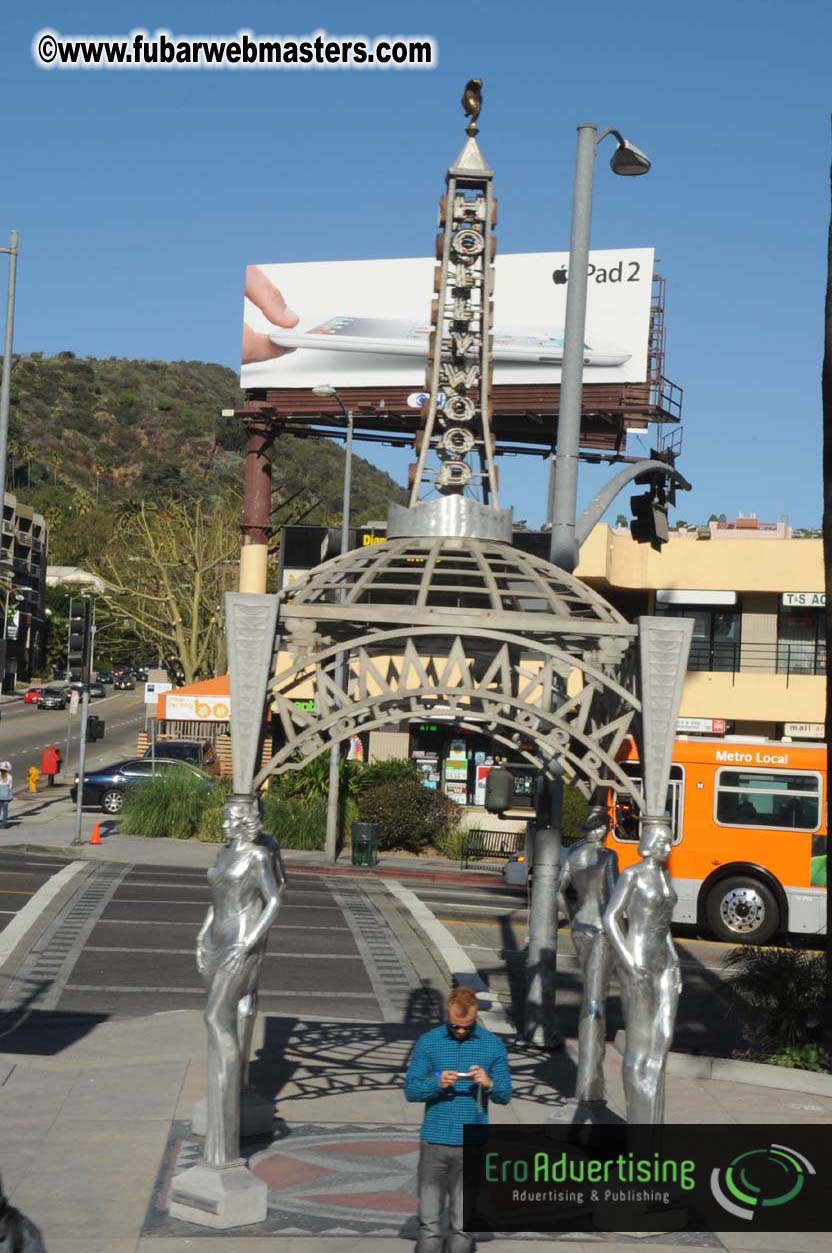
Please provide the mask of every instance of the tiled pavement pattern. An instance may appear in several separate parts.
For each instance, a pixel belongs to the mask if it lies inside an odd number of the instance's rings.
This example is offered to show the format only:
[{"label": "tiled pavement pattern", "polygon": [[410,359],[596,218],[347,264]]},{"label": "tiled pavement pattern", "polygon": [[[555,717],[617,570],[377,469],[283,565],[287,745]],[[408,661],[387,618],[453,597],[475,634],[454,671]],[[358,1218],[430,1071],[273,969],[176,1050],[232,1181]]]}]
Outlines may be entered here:
[{"label": "tiled pavement pattern", "polygon": [[[408,1241],[416,1238],[418,1130],[415,1126],[340,1124],[307,1124],[294,1127],[285,1138],[251,1155],[248,1165],[269,1187],[269,1212],[265,1222],[237,1232],[238,1237],[289,1236],[338,1236],[361,1235],[374,1238],[395,1237]],[[189,1122],[176,1122],[172,1130],[143,1231],[144,1236],[204,1237],[214,1234],[205,1228],[169,1219],[165,1203],[173,1178],[199,1161],[202,1142],[191,1135]],[[602,1243],[655,1244],[723,1249],[722,1242],[712,1233],[685,1232],[636,1237],[614,1233],[566,1233],[562,1235],[512,1233],[511,1239],[531,1242],[574,1241]]]}]

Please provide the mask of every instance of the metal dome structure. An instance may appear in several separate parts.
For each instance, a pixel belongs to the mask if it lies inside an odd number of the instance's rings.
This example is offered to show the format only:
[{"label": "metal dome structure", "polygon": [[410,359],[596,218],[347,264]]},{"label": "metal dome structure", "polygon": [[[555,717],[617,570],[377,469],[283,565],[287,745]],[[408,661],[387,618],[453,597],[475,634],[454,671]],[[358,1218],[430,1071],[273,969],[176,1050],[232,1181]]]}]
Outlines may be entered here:
[{"label": "metal dome structure", "polygon": [[[539,767],[554,759],[587,795],[596,786],[610,786],[633,793],[633,785],[614,758],[640,705],[636,695],[634,647],[638,630],[596,593],[572,575],[505,542],[475,537],[395,538],[337,557],[312,571],[280,597],[276,666],[270,685],[270,700],[282,727],[284,742],[254,781],[295,768],[356,732],[373,730],[404,718],[448,717],[483,730]],[[297,704],[298,691],[314,691],[314,711]]]}]

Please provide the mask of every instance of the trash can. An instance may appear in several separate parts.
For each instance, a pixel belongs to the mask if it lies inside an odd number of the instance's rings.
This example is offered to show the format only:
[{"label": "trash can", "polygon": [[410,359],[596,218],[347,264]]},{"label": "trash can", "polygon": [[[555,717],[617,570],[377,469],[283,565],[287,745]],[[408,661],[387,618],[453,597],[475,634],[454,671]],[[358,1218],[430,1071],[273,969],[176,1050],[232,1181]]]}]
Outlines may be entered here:
[{"label": "trash can", "polygon": [[358,822],[353,822],[351,827],[352,849],[352,864],[358,866],[374,866],[378,864],[378,850],[381,833],[381,828],[379,824]]},{"label": "trash can", "polygon": [[88,717],[87,726],[87,737],[89,741],[97,741],[103,739],[105,728],[105,721],[99,717],[92,715]]}]

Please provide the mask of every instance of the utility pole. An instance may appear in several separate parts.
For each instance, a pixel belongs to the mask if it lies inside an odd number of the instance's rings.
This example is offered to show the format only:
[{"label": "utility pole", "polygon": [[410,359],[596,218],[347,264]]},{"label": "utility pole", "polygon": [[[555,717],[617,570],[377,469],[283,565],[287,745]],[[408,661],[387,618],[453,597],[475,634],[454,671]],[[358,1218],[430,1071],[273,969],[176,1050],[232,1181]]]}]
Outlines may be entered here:
[{"label": "utility pole", "polygon": [[81,720],[79,737],[78,784],[77,789],[75,834],[72,843],[79,846],[82,842],[82,820],[86,743],[89,702],[90,667],[92,640],[92,601],[85,597],[78,597],[71,600],[67,659],[70,681],[82,682],[81,701]]},{"label": "utility pole", "polygon": [[[599,134],[594,123],[579,124],[574,177],[563,356],[554,472],[548,485],[547,520],[551,520],[550,561],[571,575],[578,564],[578,544],[576,539],[577,487],[580,440],[590,234],[595,153],[599,142],[612,133],[618,143],[610,165],[617,175],[639,175],[650,170],[649,159],[611,127]],[[541,785],[548,794],[540,807],[547,824],[535,832],[529,924],[525,1037],[530,1042],[552,1048],[560,1042],[556,1024],[557,944],[558,920],[557,887],[560,874],[562,834],[563,778],[557,762],[549,762],[542,775]]]},{"label": "utility pole", "polygon": [[16,267],[18,251],[18,232],[13,229],[10,236],[10,247],[0,247],[0,252],[9,254],[9,268],[3,363],[0,384],[0,486],[5,496],[10,393],[10,378],[12,362],[16,275]]},{"label": "utility pole", "polygon": [[[343,485],[341,543],[340,548],[341,556],[349,550],[349,533],[351,501],[352,454],[353,434],[353,411],[346,406],[333,386],[322,384],[312,389],[314,394],[321,396],[333,396],[338,402],[346,420],[345,461]],[[338,814],[340,798],[340,744],[335,742],[331,745],[330,753],[325,845],[325,859],[333,864],[337,861]],[[345,655],[339,653],[334,677],[337,688],[342,690],[344,682]]]},{"label": "utility pole", "polygon": [[[16,277],[16,266],[18,251],[18,233],[12,228],[9,247],[0,247],[0,252],[5,253],[9,256],[9,266],[7,304],[2,371],[0,378],[0,521],[4,513],[8,438],[10,391],[10,380],[13,350],[13,335]],[[0,691],[5,683],[6,667],[7,633],[4,620],[3,640],[0,646]]]}]

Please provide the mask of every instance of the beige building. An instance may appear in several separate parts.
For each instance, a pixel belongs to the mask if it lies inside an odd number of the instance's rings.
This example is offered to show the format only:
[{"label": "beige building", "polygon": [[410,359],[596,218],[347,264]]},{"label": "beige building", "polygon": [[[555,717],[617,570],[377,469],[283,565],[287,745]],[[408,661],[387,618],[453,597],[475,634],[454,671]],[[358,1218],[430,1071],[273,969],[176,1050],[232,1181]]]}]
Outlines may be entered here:
[{"label": "beige building", "polygon": [[690,616],[696,624],[680,716],[680,730],[696,734],[754,734],[777,738],[822,739],[826,672],[822,540],[813,538],[794,538],[787,524],[761,524],[753,516],[730,523],[714,523],[673,533],[659,553],[632,540],[626,528],[596,527],[582,549],[577,573],[630,618],[645,613]]}]

